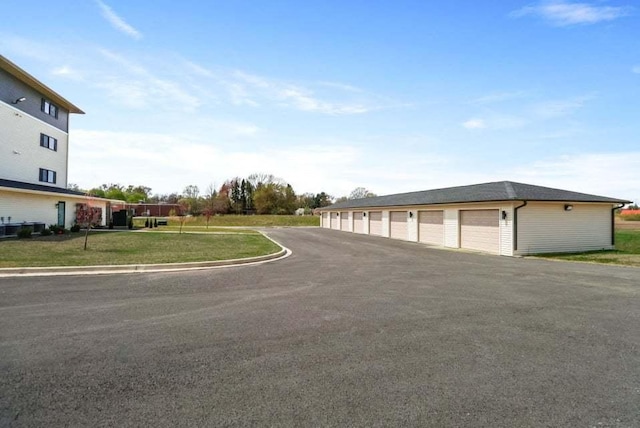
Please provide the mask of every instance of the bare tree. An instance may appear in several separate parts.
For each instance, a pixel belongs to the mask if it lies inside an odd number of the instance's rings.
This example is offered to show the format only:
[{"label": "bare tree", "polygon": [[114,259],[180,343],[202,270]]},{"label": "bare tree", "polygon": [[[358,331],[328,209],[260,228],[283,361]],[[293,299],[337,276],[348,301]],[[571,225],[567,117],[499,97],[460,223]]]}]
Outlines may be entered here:
[{"label": "bare tree", "polygon": [[96,206],[96,201],[91,195],[87,194],[85,197],[85,203],[79,206],[76,215],[76,221],[85,228],[84,250],[87,251],[88,238],[89,232],[92,226],[100,223],[102,214],[102,209]]},{"label": "bare tree", "polygon": [[367,189],[363,187],[358,187],[351,192],[348,198],[349,199],[359,199],[372,197],[376,197],[377,195],[371,192]]}]

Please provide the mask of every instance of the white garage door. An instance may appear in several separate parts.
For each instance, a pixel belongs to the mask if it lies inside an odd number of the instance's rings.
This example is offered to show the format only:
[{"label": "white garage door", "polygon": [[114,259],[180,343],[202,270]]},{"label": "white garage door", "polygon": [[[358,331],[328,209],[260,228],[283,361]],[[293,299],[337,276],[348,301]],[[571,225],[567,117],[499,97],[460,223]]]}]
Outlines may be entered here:
[{"label": "white garage door", "polygon": [[354,219],[354,232],[357,233],[364,233],[364,229],[363,212],[355,212],[353,213]]},{"label": "white garage door", "polygon": [[330,226],[328,218],[328,213],[324,212],[322,214],[322,227],[325,228],[329,228]]},{"label": "white garage door", "polygon": [[394,239],[398,239],[407,240],[408,235],[407,224],[407,217],[408,213],[405,211],[395,211],[390,213],[390,237]]},{"label": "white garage door", "polygon": [[340,226],[338,213],[331,213],[331,229],[338,229],[339,231],[339,226]]},{"label": "white garage door", "polygon": [[382,212],[369,212],[369,218],[370,234],[375,235],[382,236]]},{"label": "white garage door", "polygon": [[419,242],[435,245],[444,246],[444,236],[443,211],[421,211],[419,214]]},{"label": "white garage door", "polygon": [[340,214],[341,230],[345,231],[349,231],[349,217],[348,212],[341,212]]},{"label": "white garage door", "polygon": [[483,251],[496,254],[499,254],[499,210],[469,210],[467,211],[460,211],[461,237],[461,247],[463,248]]}]

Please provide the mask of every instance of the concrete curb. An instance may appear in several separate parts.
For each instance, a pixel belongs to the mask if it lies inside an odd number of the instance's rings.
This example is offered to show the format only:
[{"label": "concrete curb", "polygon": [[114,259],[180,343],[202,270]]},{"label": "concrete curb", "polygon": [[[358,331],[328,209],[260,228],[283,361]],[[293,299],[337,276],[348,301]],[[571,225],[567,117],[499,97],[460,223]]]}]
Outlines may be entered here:
[{"label": "concrete curb", "polygon": [[282,249],[278,252],[262,256],[238,259],[212,261],[177,263],[153,264],[114,265],[80,266],[31,267],[9,268],[0,268],[0,278],[5,277],[63,276],[76,275],[93,275],[168,272],[211,269],[239,266],[256,265],[279,260],[286,258],[292,254],[290,250],[262,232],[258,232],[266,238],[273,242]]}]

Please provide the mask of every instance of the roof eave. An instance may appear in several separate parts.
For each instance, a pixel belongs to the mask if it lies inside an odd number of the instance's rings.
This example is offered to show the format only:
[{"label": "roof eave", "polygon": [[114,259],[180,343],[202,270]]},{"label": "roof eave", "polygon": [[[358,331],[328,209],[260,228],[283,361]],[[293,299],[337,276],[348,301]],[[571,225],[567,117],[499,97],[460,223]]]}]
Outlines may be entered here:
[{"label": "roof eave", "polygon": [[429,206],[463,204],[482,203],[509,202],[523,201],[534,202],[557,202],[588,203],[611,204],[625,204],[632,203],[632,201],[618,200],[611,200],[607,201],[597,200],[583,200],[561,199],[547,199],[514,198],[510,199],[488,199],[465,201],[454,201],[429,203],[407,204],[385,205],[350,206],[340,206],[338,207],[330,206],[317,209],[323,211],[327,211],[349,209],[387,208],[396,207]]}]

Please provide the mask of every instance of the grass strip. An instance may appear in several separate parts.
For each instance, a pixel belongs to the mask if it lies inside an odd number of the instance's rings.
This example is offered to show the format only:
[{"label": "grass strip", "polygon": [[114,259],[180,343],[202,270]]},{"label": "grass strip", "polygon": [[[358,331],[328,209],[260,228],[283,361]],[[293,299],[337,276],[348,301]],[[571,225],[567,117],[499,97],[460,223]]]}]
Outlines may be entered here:
[{"label": "grass strip", "polygon": [[84,235],[74,234],[58,236],[38,237],[23,240],[11,239],[0,241],[0,267],[80,266],[172,263],[223,260],[260,256],[275,253],[281,249],[277,245],[260,234],[195,234],[120,232],[90,232],[87,252],[83,250]]}]

